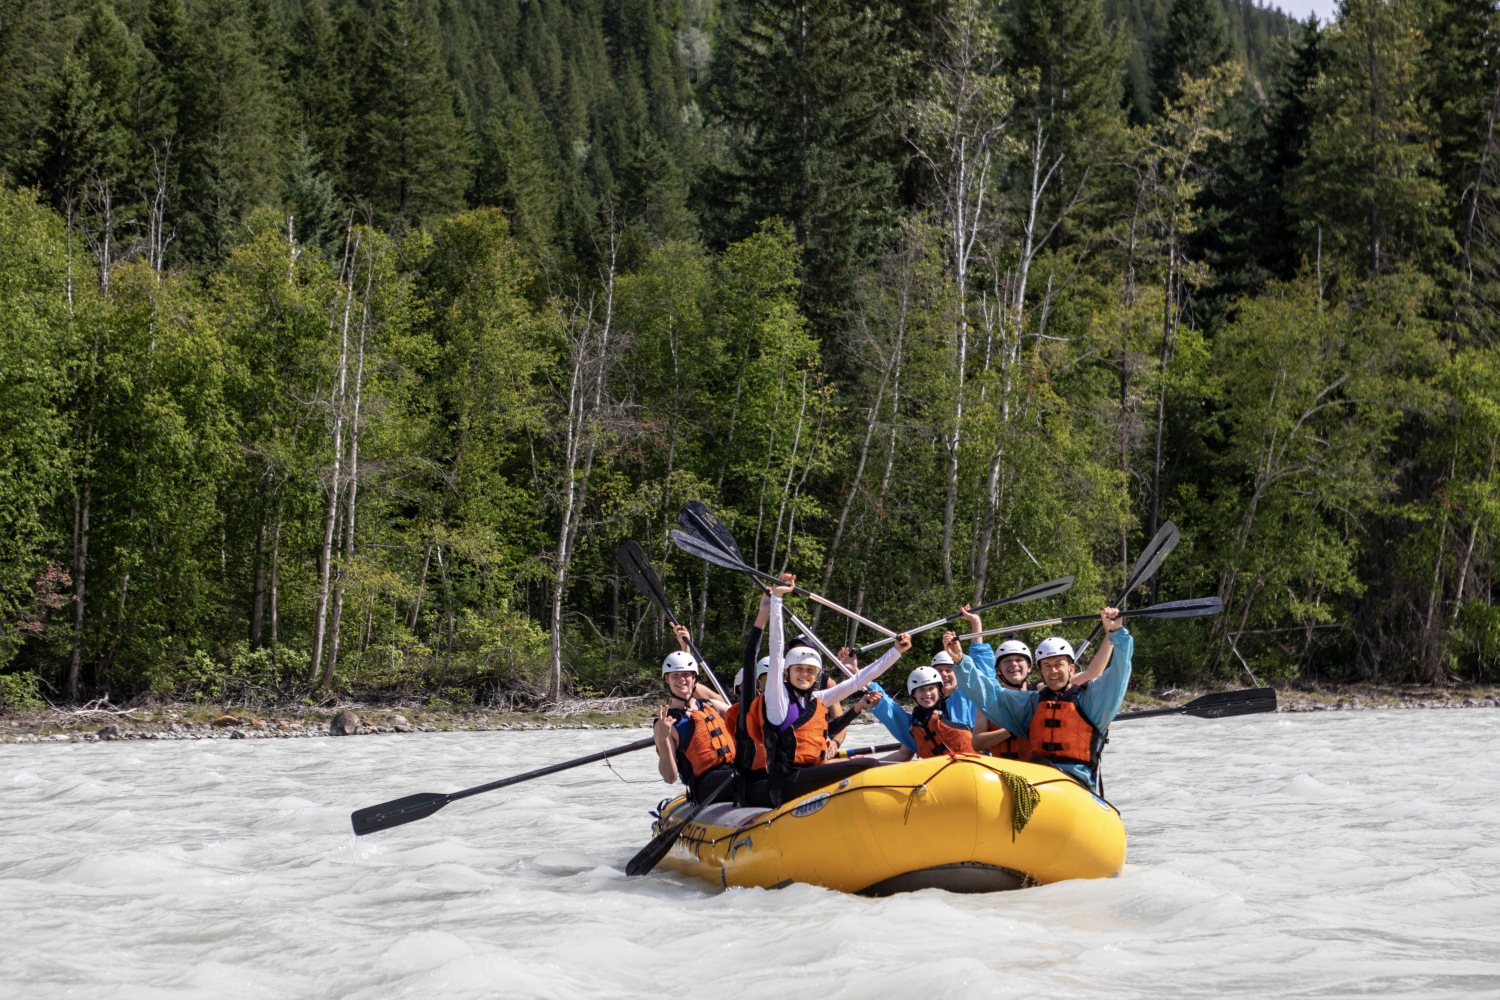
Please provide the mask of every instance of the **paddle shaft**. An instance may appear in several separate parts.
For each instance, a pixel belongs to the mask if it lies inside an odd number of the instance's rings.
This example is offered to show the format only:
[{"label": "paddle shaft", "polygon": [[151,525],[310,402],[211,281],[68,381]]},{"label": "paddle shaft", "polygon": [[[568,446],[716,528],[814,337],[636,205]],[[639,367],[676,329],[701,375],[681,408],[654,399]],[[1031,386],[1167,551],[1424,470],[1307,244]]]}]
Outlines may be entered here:
[{"label": "paddle shaft", "polygon": [[[963,640],[971,640],[988,636],[1052,625],[1095,620],[1100,616],[1096,614],[1083,614],[1059,617],[961,635],[956,638]],[[1120,612],[1121,617],[1189,617],[1195,614],[1214,614],[1219,609],[1206,604],[1202,611],[1193,612],[1159,606],[1136,609],[1128,609]]]},{"label": "paddle shaft", "polygon": [[425,818],[453,801],[577,767],[589,763],[652,746],[655,737],[648,737],[640,741],[452,793],[418,793],[357,810],[351,814],[351,824],[358,837]]},{"label": "paddle shaft", "polygon": [[[695,533],[684,531],[675,531],[671,533],[679,547],[708,561],[726,568],[741,572],[772,585],[782,585],[783,581],[778,577],[749,565],[735,552],[717,538],[706,539]],[[875,622],[823,596],[799,586],[794,586],[792,591],[887,636],[893,637],[897,634]]]},{"label": "paddle shaft", "polygon": [[810,640],[822,656],[837,664],[846,676],[852,677],[854,674],[815,634],[802,620],[788,609],[783,609],[794,626],[805,636]]},{"label": "paddle shaft", "polygon": [[654,735],[632,743],[525,773],[449,794],[446,797],[449,802],[567,770],[652,746],[654,742]]},{"label": "paddle shaft", "polygon": [[[1071,588],[1074,578],[1070,576],[1034,587],[1020,593],[999,599],[971,608],[969,612],[975,614],[1013,603],[1020,603],[1045,597],[1056,596]],[[952,623],[962,619],[964,613],[958,612],[909,630],[907,634],[914,636],[939,626]],[[857,652],[863,654],[891,643],[895,639],[887,637],[858,648]]]},{"label": "paddle shaft", "polygon": [[[639,545],[632,540],[617,551],[617,559],[626,569],[628,574],[649,601],[657,605],[674,629],[680,624],[666,599],[665,592],[660,579]],[[695,662],[708,677],[717,692],[726,702],[730,700],[713,670],[706,662],[690,635],[686,641]]]},{"label": "paddle shaft", "polygon": [[840,751],[837,756],[843,758],[847,758],[895,751],[901,749],[901,743],[891,743]]}]

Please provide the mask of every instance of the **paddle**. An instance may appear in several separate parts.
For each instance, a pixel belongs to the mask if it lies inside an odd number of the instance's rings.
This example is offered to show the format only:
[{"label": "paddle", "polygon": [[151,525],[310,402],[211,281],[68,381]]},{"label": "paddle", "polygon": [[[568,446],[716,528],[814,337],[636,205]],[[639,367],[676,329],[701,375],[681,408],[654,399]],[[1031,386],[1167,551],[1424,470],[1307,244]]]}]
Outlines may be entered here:
[{"label": "paddle", "polygon": [[[1112,606],[1118,607],[1136,586],[1152,577],[1168,554],[1177,546],[1181,534],[1173,522],[1167,521],[1159,530],[1140,555],[1130,576]],[[1086,639],[1076,650],[1075,657],[1081,659],[1084,652],[1097,637],[1102,626],[1097,623]]]},{"label": "paddle", "polygon": [[[685,533],[712,547],[716,548],[727,557],[743,565],[744,561],[734,536],[707,505],[700,500],[691,500],[680,509],[677,515],[677,522]],[[792,624],[806,637],[825,659],[838,664],[846,675],[852,676],[852,673],[800,618],[787,609],[787,615]],[[780,583],[779,579],[770,582]]]},{"label": "paddle", "polygon": [[737,779],[723,782],[700,803],[693,806],[682,820],[657,834],[627,863],[625,871],[628,876],[637,876],[649,874],[669,852],[681,835],[686,826],[693,822],[697,815],[717,801],[727,791],[737,784]]},{"label": "paddle", "polygon": [[[1222,609],[1222,603],[1218,596],[1169,602],[1138,609],[1128,609],[1120,612],[1122,617],[1136,617],[1160,619],[1171,619],[1209,615],[1219,613]],[[960,640],[970,640],[987,636],[1058,624],[1095,620],[1100,616],[1083,614],[1065,616],[991,629],[959,636]]]},{"label": "paddle", "polygon": [[452,793],[419,793],[357,810],[350,816],[355,835],[361,836],[426,818],[453,801],[577,767],[583,765],[652,746],[655,738],[647,737],[639,741],[496,781]]},{"label": "paddle", "polygon": [[[633,539],[616,551],[617,560],[644,596],[659,608],[674,627],[679,624],[668,605],[663,587],[660,580],[640,546]],[[715,674],[709,667],[690,637],[687,641],[694,658],[702,671],[706,673],[714,688],[725,701],[729,700]]]},{"label": "paddle", "polygon": [[[673,542],[682,550],[723,568],[741,572],[774,585],[779,585],[782,581],[777,577],[748,565],[738,558],[693,534],[673,529],[670,534]],[[852,619],[885,635],[894,636],[893,632],[823,596],[800,587],[794,587],[793,591]]]},{"label": "paddle", "polygon": [[840,758],[847,758],[895,751],[901,749],[901,743],[891,743],[840,751],[835,755]]},{"label": "paddle", "polygon": [[[1026,602],[1059,595],[1070,589],[1074,581],[1073,575],[1042,583],[1013,595],[970,608],[970,613],[978,613],[1006,605]],[[963,618],[963,612],[957,612],[953,614],[907,631],[913,636],[939,626],[955,622]],[[865,653],[893,642],[892,638],[886,637],[858,648],[858,653]]]},{"label": "paddle", "polygon": [[1114,721],[1144,718],[1176,714],[1184,714],[1204,718],[1215,718],[1277,711],[1277,697],[1274,687],[1223,692],[1203,696],[1181,706],[1129,712],[1117,715]]}]

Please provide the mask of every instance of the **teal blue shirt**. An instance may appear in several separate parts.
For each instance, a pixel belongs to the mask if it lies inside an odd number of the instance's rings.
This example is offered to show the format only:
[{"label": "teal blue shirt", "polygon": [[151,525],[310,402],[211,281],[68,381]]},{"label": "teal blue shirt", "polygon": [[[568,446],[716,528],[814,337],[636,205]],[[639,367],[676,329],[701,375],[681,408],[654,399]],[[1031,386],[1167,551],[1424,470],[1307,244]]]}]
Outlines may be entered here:
[{"label": "teal blue shirt", "polygon": [[[972,652],[955,668],[959,689],[972,700],[989,721],[1013,734],[1027,735],[1039,697],[1039,692],[1015,690],[1004,687],[994,675],[992,652],[987,663],[982,664],[973,657]],[[1119,712],[1130,679],[1134,637],[1123,627],[1110,635],[1112,646],[1110,662],[1100,677],[1084,686],[1078,704],[1081,713],[1102,733]],[[1057,767],[1097,793],[1088,766],[1060,762]]]},{"label": "teal blue shirt", "polygon": [[[878,691],[884,696],[870,711],[905,748],[915,753],[917,749],[910,732],[911,714],[878,683],[871,683],[868,690]],[[947,718],[954,723],[972,728],[975,723],[977,710],[974,702],[964,691],[960,680],[960,687],[947,697]],[[972,660],[993,679],[995,658],[992,648],[986,643],[976,641],[971,643],[966,661]]]}]

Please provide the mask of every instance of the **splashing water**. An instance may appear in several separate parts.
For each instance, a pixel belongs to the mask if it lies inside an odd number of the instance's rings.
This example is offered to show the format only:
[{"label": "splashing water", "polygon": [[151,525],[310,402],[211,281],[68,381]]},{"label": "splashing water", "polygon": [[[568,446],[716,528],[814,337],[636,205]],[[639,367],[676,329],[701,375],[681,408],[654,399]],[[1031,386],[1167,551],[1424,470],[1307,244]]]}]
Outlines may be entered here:
[{"label": "splashing water", "polygon": [[[449,791],[634,740],[636,731],[440,734],[315,740],[0,746],[0,989],[6,996],[231,997],[602,997],[679,995],[704,986],[751,998],[797,995],[1044,996],[1497,996],[1500,979],[1500,711],[1470,710],[1255,716],[1210,721],[1172,718],[1117,725],[1106,761],[1107,789],[1124,816],[1131,843],[1124,876],[976,897],[930,891],[874,900],[808,887],[724,892],[665,872],[627,880],[623,864],[649,836],[647,812],[664,794],[649,750],[580,769],[462,801],[423,821],[356,840],[347,825],[352,809],[416,791]],[[873,728],[857,730],[851,746],[884,737]]]}]

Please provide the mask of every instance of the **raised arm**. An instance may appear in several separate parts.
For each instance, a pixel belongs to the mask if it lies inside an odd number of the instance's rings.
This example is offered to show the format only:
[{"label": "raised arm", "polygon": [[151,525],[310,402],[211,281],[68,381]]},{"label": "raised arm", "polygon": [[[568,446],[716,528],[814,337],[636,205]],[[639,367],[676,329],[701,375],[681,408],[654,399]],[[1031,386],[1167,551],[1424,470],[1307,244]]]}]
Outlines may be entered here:
[{"label": "raised arm", "polygon": [[[785,595],[793,590],[795,585],[795,575],[786,573],[781,576],[783,583],[770,587],[769,608],[769,671],[764,695],[766,720],[773,725],[780,726],[787,718],[789,707],[785,681],[785,644],[782,601]],[[753,677],[748,681],[753,684]]]},{"label": "raised arm", "polygon": [[854,691],[865,687],[880,676],[899,660],[902,654],[910,649],[912,644],[910,635],[903,633],[897,637],[894,645],[875,661],[858,671],[854,675],[831,687],[815,693],[815,697],[825,705],[841,700]]}]

